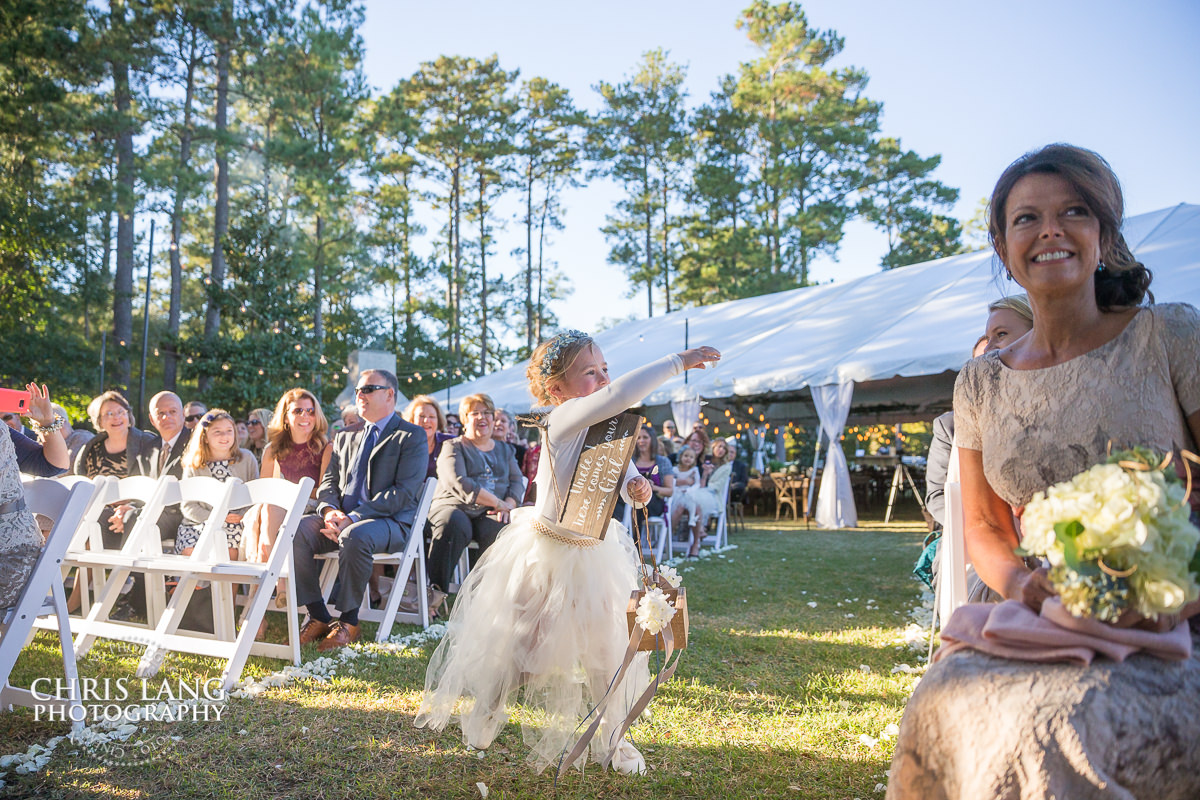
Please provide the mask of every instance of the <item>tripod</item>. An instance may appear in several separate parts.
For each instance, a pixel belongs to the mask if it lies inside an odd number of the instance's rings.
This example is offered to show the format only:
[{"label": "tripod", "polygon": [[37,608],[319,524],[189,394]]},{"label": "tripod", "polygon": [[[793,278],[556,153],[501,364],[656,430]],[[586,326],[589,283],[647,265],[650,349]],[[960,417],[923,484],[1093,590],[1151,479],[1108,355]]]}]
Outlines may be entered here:
[{"label": "tripod", "polygon": [[903,486],[903,482],[907,480],[908,484],[917,500],[920,507],[924,512],[926,505],[907,466],[901,461],[897,461],[894,469],[884,521],[885,525],[889,522],[897,492]]}]

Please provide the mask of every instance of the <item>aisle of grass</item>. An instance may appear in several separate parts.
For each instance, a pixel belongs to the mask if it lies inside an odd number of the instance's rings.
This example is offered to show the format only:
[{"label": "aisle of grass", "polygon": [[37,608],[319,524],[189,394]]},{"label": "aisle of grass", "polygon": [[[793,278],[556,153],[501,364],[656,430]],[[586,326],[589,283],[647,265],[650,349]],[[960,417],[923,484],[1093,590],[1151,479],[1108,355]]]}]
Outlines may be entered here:
[{"label": "aisle of grass", "polygon": [[[900,663],[916,665],[917,653],[896,646],[920,591],[909,575],[923,535],[912,523],[885,530],[806,532],[800,524],[751,521],[750,529],[730,537],[738,549],[694,563],[684,575],[691,612],[691,641],[674,679],[658,692],[651,719],[634,727],[633,736],[652,769],[646,776],[626,777],[589,768],[584,775],[574,771],[557,783],[559,797],[877,798],[893,747],[882,732],[898,721],[916,676],[891,670]],[[429,648],[413,652],[358,656],[329,683],[303,682],[250,699],[230,699],[221,722],[151,724],[145,730],[177,737],[148,765],[109,767],[63,743],[44,770],[32,775],[7,774],[1,796],[144,798],[157,797],[267,798],[480,797],[477,782],[487,785],[490,798],[544,798],[556,789],[552,771],[537,776],[526,764],[519,728],[511,723],[488,752],[467,752],[454,729],[438,735],[412,728]],[[66,732],[66,726],[34,722],[29,712],[0,713],[0,755]],[[137,654],[104,644],[80,663],[85,677],[132,677]],[[54,640],[42,633],[19,663],[13,683],[28,686],[35,675],[55,675]],[[188,680],[216,674],[214,661],[174,656],[167,664],[168,676]],[[251,660],[249,676],[278,669],[278,662]]]}]

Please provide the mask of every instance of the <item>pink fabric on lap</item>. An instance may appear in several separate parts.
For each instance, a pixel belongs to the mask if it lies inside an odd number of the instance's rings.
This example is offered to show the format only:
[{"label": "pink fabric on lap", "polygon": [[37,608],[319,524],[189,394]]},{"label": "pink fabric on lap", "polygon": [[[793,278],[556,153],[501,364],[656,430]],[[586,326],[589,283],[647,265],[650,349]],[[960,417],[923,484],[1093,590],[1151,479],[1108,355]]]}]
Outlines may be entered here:
[{"label": "pink fabric on lap", "polygon": [[1185,660],[1191,655],[1191,639],[1187,623],[1183,622],[1170,631],[1159,633],[1129,628],[1117,628],[1097,620],[1076,618],[1067,612],[1056,597],[1044,603],[1040,616],[1020,601],[1011,600],[996,604],[966,604],[955,611],[941,633],[943,644],[934,657],[934,662],[967,647],[1000,657],[1037,662],[1070,662],[1087,666],[1098,653],[1119,662],[1139,650],[1166,660]]}]

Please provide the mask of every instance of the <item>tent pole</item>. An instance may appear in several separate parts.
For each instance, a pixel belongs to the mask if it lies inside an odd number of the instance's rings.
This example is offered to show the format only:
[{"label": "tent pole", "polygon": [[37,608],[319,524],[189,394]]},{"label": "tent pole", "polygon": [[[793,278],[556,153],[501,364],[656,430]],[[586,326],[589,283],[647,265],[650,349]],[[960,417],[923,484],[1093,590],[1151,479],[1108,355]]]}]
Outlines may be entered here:
[{"label": "tent pole", "polygon": [[806,529],[813,514],[813,495],[816,484],[816,478],[817,464],[819,459],[823,426],[818,422],[818,428],[814,454],[812,473],[809,483],[806,507],[808,512],[806,515]]}]

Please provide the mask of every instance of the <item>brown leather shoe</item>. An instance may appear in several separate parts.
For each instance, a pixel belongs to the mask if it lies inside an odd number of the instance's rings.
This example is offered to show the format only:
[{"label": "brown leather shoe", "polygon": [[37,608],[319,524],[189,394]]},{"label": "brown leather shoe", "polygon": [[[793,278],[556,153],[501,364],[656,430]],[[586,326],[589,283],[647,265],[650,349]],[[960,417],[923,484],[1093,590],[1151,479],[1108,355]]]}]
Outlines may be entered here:
[{"label": "brown leather shoe", "polygon": [[318,643],[317,650],[321,652],[325,652],[339,648],[358,640],[360,633],[360,626],[347,624],[339,620],[334,620],[327,636]]},{"label": "brown leather shoe", "polygon": [[331,624],[322,622],[309,618],[301,628],[299,634],[299,641],[301,645],[310,644],[324,639],[331,629]]}]

